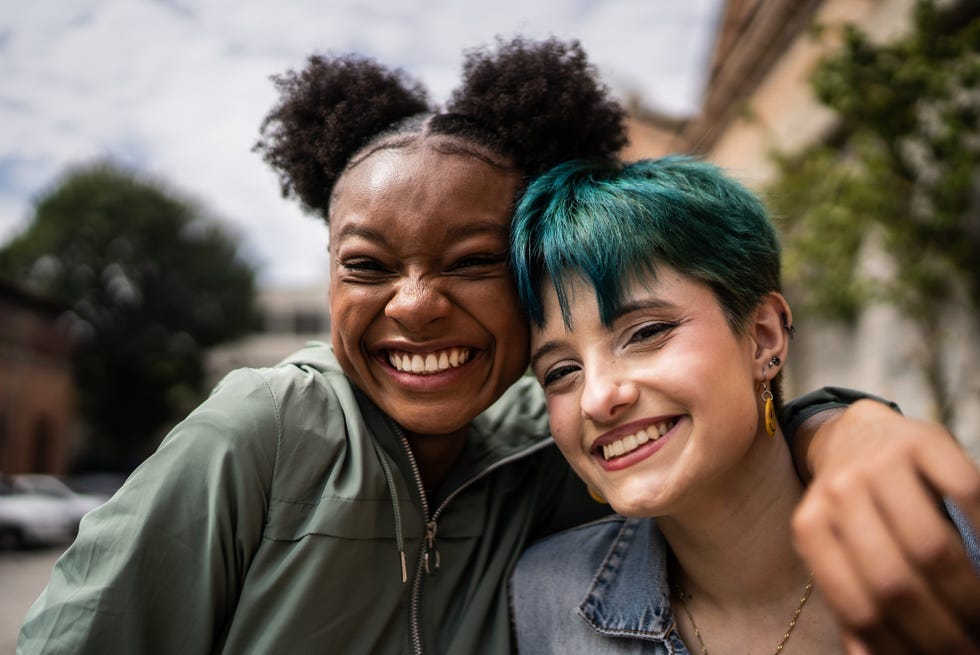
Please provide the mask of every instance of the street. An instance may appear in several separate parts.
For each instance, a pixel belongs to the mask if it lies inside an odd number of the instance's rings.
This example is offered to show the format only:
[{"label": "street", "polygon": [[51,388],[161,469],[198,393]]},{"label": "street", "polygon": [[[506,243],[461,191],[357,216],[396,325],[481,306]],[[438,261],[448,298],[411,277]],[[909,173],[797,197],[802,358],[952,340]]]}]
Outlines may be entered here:
[{"label": "street", "polygon": [[30,606],[47,583],[54,563],[63,551],[64,546],[32,550],[12,551],[0,551],[0,655],[14,655],[18,630]]}]

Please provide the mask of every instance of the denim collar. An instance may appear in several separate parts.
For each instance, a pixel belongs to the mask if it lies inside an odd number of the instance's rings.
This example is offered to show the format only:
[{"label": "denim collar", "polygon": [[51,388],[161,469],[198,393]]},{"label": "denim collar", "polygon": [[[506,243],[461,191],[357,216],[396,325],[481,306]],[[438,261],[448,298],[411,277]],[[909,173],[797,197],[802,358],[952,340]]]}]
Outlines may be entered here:
[{"label": "denim collar", "polygon": [[630,519],[625,521],[596,573],[587,595],[577,609],[579,615],[597,631],[605,635],[674,642],[674,646],[680,644],[670,603],[666,563],[667,546],[653,519]]}]

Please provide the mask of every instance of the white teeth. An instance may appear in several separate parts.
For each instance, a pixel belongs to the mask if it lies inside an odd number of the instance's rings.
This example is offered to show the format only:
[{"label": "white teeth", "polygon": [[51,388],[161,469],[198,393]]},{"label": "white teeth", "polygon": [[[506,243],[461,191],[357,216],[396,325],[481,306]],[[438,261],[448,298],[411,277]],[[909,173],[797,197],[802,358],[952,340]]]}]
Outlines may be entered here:
[{"label": "white teeth", "polygon": [[631,452],[640,446],[652,440],[657,440],[669,431],[676,421],[673,420],[649,427],[646,429],[640,429],[635,433],[624,437],[616,441],[602,446],[602,452],[604,459],[608,460],[612,458]]},{"label": "white teeth", "polygon": [[421,374],[432,374],[442,372],[459,366],[467,362],[470,356],[469,348],[450,348],[445,350],[424,354],[426,355],[392,351],[388,351],[388,360],[392,367],[400,371]]}]

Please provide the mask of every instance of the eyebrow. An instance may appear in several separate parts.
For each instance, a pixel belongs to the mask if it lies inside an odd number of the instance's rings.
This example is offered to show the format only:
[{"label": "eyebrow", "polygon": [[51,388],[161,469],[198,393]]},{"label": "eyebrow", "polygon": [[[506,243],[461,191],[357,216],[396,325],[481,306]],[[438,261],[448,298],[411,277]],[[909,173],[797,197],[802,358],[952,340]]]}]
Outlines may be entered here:
[{"label": "eyebrow", "polygon": [[450,239],[455,240],[482,234],[489,234],[507,239],[509,238],[509,226],[503,226],[498,222],[490,220],[478,220],[451,228],[447,231],[447,235]]},{"label": "eyebrow", "polygon": [[387,240],[384,234],[379,230],[354,224],[346,224],[341,228],[336,237],[338,241],[344,238],[351,237],[361,237],[368,240],[385,243]]},{"label": "eyebrow", "polygon": [[636,300],[620,305],[612,316],[613,321],[633,312],[643,310],[649,310],[676,309],[677,305],[671,302],[658,298],[654,297],[641,300]]}]

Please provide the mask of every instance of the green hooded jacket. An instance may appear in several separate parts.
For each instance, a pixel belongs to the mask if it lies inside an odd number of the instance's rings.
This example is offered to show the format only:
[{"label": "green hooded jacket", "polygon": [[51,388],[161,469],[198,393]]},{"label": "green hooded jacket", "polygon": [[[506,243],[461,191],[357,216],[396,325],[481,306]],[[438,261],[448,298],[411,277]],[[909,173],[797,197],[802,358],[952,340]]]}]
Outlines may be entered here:
[{"label": "green hooded jacket", "polygon": [[[461,457],[436,497],[427,498],[401,429],[349,383],[328,346],[314,343],[272,369],[241,369],[228,375],[205,401],[167,436],[156,452],[135,471],[111,500],[83,518],[78,537],[56,564],[49,585],[33,605],[20,634],[17,653],[101,654],[311,653],[506,653],[512,650],[506,584],[518,555],[529,541],[610,512],[588,498],[584,484],[574,476],[549,437],[543,394],[533,378],[523,378],[474,422]],[[829,402],[821,397],[805,403],[813,413]]]}]

